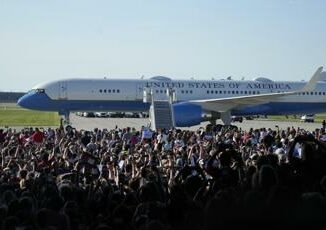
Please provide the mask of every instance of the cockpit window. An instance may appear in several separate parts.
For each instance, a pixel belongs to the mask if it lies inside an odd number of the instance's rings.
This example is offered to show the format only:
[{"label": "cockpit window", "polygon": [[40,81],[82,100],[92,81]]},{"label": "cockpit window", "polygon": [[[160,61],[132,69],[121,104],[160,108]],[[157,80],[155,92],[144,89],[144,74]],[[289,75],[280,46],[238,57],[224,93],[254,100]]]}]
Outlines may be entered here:
[{"label": "cockpit window", "polygon": [[35,89],[36,93],[44,93],[46,91],[43,89],[36,89],[36,91]]}]

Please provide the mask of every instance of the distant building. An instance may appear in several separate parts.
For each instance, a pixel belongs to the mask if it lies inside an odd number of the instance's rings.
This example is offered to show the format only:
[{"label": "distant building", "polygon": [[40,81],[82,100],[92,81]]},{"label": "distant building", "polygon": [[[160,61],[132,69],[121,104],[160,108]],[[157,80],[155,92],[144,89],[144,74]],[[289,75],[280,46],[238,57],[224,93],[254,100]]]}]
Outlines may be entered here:
[{"label": "distant building", "polygon": [[17,102],[19,98],[25,94],[24,92],[0,92],[0,103],[15,103]]}]

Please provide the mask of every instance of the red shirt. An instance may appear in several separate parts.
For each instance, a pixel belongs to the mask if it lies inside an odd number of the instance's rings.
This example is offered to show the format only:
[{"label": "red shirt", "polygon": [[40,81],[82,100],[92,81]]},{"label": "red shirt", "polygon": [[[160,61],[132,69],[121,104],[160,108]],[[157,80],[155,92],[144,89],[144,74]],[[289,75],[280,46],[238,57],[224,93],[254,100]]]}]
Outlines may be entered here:
[{"label": "red shirt", "polygon": [[44,133],[39,131],[35,132],[32,136],[32,138],[33,142],[42,143],[44,138]]}]

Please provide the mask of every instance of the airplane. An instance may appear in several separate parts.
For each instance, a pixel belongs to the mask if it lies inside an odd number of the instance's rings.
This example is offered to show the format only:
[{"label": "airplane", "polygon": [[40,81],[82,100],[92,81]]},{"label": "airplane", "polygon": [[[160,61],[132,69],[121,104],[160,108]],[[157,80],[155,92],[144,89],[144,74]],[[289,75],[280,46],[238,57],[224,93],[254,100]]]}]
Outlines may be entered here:
[{"label": "airplane", "polygon": [[323,67],[319,67],[308,82],[296,81],[273,81],[267,78],[257,78],[253,80],[181,80],[173,80],[164,76],[156,76],[148,79],[63,79],[36,85],[26,94],[19,99],[17,103],[24,108],[43,111],[55,111],[69,119],[69,113],[73,111],[88,111],[139,112],[149,111],[150,103],[144,99],[144,91],[150,88],[156,100],[166,99],[167,91],[174,89],[176,97],[172,105],[175,127],[188,127],[200,124],[203,120],[203,114],[211,114],[211,122],[219,118],[226,124],[230,124],[232,115],[240,116],[261,115],[282,115],[319,113],[326,112],[326,82],[320,80]]}]

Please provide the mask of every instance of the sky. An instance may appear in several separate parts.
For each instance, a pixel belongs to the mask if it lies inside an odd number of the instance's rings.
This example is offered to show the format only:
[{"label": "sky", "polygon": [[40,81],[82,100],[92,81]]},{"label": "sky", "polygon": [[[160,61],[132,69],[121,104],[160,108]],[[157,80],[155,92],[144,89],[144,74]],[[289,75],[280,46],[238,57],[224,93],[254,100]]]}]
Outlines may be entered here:
[{"label": "sky", "polygon": [[274,80],[308,80],[319,66],[326,65],[326,0],[242,0],[232,1],[166,0],[162,1],[148,0],[119,1],[99,0],[94,1],[76,0],[56,0],[51,1],[37,0],[0,0],[0,91],[26,91],[39,83],[66,78],[139,78],[143,76],[147,78],[157,75],[167,76],[174,79],[218,79],[230,76],[234,79],[264,77]]}]

